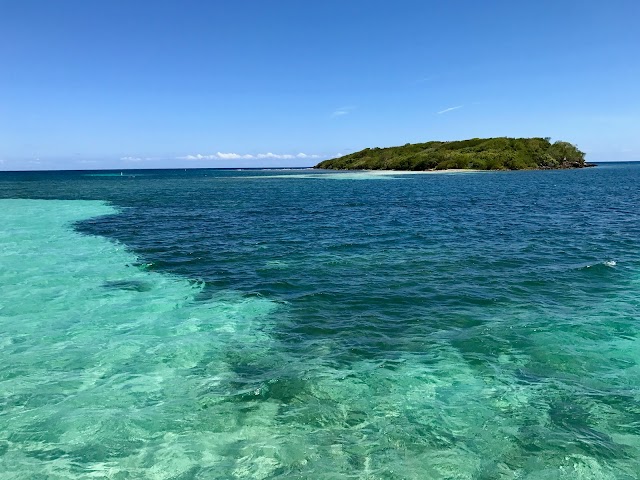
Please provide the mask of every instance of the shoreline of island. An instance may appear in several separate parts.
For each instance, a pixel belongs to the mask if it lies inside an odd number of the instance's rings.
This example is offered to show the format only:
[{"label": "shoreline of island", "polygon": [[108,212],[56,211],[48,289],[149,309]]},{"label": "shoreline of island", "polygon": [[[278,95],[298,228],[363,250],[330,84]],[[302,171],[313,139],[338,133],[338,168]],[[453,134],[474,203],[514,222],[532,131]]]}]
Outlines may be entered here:
[{"label": "shoreline of island", "polygon": [[418,175],[464,173],[482,173],[487,172],[490,170],[468,169],[453,169],[431,170],[421,170],[417,171],[409,170],[382,170],[360,169],[357,170],[353,169],[344,169],[340,170],[336,169],[323,169],[326,170],[330,170],[333,172],[360,172],[375,175],[385,176],[394,175]]}]

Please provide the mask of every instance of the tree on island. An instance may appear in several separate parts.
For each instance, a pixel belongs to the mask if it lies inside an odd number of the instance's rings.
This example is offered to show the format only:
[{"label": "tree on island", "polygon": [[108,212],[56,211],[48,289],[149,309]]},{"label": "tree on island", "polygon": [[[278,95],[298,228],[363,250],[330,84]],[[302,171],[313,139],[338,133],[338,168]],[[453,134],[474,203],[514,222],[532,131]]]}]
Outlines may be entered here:
[{"label": "tree on island", "polygon": [[497,170],[563,169],[591,166],[585,162],[585,154],[574,145],[563,141],[550,142],[550,138],[518,138],[498,137],[496,138],[477,138],[459,141],[437,141],[384,148],[368,148],[351,154],[321,162],[313,168],[345,170],[410,170],[415,171],[457,169]]}]

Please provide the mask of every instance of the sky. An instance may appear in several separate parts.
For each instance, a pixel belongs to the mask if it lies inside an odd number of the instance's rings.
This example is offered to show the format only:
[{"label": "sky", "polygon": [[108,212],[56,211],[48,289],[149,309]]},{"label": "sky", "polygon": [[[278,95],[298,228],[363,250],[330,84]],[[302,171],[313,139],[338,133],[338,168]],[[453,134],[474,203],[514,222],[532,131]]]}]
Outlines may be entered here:
[{"label": "sky", "polygon": [[478,0],[198,0],[0,0],[0,170],[252,167],[312,166],[319,161],[366,148],[429,141],[501,136],[558,138],[578,145],[591,161],[640,161],[640,0],[538,0],[532,1]]}]

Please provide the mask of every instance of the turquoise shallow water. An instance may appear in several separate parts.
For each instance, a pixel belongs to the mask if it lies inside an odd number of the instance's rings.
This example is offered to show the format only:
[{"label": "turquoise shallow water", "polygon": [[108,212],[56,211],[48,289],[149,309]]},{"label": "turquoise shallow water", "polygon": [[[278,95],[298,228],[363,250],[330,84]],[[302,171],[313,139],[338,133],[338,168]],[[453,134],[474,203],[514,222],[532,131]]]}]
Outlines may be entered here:
[{"label": "turquoise shallow water", "polygon": [[640,166],[615,164],[582,171],[417,175],[340,174],[302,171],[141,171],[99,176],[81,172],[0,174],[0,474],[0,478],[188,478],[633,479],[640,473],[640,344],[637,333],[640,316]]}]

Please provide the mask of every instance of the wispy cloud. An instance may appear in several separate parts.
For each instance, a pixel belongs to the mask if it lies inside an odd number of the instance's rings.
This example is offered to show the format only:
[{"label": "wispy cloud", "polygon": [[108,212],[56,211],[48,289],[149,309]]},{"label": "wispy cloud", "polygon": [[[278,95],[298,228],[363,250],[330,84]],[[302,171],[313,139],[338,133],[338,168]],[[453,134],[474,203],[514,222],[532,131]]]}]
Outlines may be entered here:
[{"label": "wispy cloud", "polygon": [[346,106],[338,108],[332,112],[331,116],[334,117],[342,116],[347,115],[353,111],[356,107],[352,106]]},{"label": "wispy cloud", "polygon": [[213,154],[191,154],[189,155],[176,157],[176,159],[183,160],[219,160],[262,159],[314,159],[323,158],[322,155],[301,153],[295,154],[275,154],[271,152],[255,154],[240,154],[231,152],[227,153],[222,152],[218,152]]},{"label": "wispy cloud", "polygon": [[437,77],[434,75],[430,75],[416,80],[415,83],[423,83],[431,81],[435,79]]},{"label": "wispy cloud", "polygon": [[436,112],[438,114],[442,114],[455,110],[462,108],[463,108],[464,105],[460,105],[458,106],[450,107],[440,111]]},{"label": "wispy cloud", "polygon": [[295,155],[289,154],[274,154],[270,152],[269,153],[259,154],[256,155],[256,158],[263,159],[269,158],[270,159],[290,159],[295,158]]}]

